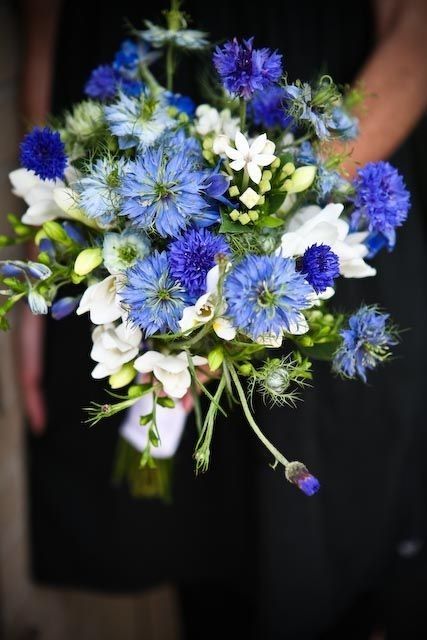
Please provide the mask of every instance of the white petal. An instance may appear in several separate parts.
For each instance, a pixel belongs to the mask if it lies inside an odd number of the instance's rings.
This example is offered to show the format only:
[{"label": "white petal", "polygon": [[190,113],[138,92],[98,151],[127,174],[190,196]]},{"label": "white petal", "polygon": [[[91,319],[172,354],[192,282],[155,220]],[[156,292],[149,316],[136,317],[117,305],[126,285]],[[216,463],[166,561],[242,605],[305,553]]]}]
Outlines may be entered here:
[{"label": "white petal", "polygon": [[245,167],[246,163],[247,162],[243,159],[237,159],[230,163],[231,170],[232,169],[235,171],[239,171]]},{"label": "white petal", "polygon": [[247,140],[245,136],[239,131],[237,131],[235,137],[235,144],[236,148],[242,155],[247,156],[249,152],[249,145]]},{"label": "white petal", "polygon": [[340,261],[340,273],[346,278],[358,278],[371,277],[376,275],[376,270],[366,263],[361,259],[355,259],[341,263]]},{"label": "white petal", "polygon": [[261,152],[264,154],[274,154],[276,147],[275,143],[269,140],[267,140],[265,145]]},{"label": "white petal", "polygon": [[117,370],[111,370],[102,363],[98,363],[93,370],[91,374],[93,378],[97,379],[101,379],[109,376],[117,372],[121,368],[119,367],[118,366]]},{"label": "white petal", "polygon": [[227,145],[224,149],[224,151],[228,158],[232,160],[244,160],[244,157],[242,153],[238,150],[234,148],[229,145]]},{"label": "white petal", "polygon": [[12,189],[14,194],[20,197],[25,199],[28,191],[33,187],[38,184],[40,184],[41,180],[35,173],[24,168],[19,168],[9,173],[9,178],[12,185]]},{"label": "white petal", "polygon": [[216,293],[217,291],[218,284],[219,278],[219,266],[217,265],[208,271],[207,275],[206,284],[207,292],[210,293]]},{"label": "white petal", "polygon": [[259,184],[261,180],[262,174],[261,170],[258,165],[253,162],[249,162],[247,165],[247,170],[250,178],[257,184]]},{"label": "white petal", "polygon": [[259,336],[256,340],[257,343],[271,348],[277,348],[281,347],[283,339],[282,335],[278,336],[277,336],[273,334],[269,335]]},{"label": "white petal", "polygon": [[321,300],[327,300],[334,296],[335,292],[335,289],[332,287],[327,287],[324,291],[318,294],[318,298]]},{"label": "white petal", "polygon": [[156,351],[148,351],[136,359],[134,365],[135,369],[141,373],[148,373],[153,371],[154,366],[160,364],[164,358],[164,355]]},{"label": "white petal", "polygon": [[300,238],[298,234],[294,232],[284,233],[281,239],[281,243],[280,254],[284,257],[291,257],[299,255]]},{"label": "white petal", "polygon": [[61,210],[69,215],[71,211],[78,209],[78,197],[75,191],[70,188],[61,187],[53,189],[53,198],[57,205]]},{"label": "white petal", "polygon": [[267,141],[267,137],[266,133],[264,133],[255,138],[250,147],[250,151],[251,157],[253,157],[258,154],[262,152],[263,152],[264,149]]},{"label": "white petal", "polygon": [[139,346],[142,340],[142,334],[141,330],[130,323],[123,323],[116,328],[116,333],[122,342],[128,345],[135,347]]},{"label": "white petal", "polygon": [[276,155],[261,153],[263,154],[257,154],[253,159],[256,164],[260,166],[268,166],[273,163],[276,159]]},{"label": "white petal", "polygon": [[188,369],[186,369],[176,374],[167,372],[163,370],[156,372],[155,373],[156,378],[162,383],[165,393],[172,398],[182,398],[186,393],[191,384],[191,377]]},{"label": "white petal", "polygon": [[59,209],[53,201],[49,200],[43,200],[31,205],[22,217],[22,220],[25,224],[33,226],[40,226],[45,222],[54,220],[64,213]]},{"label": "white petal", "polygon": [[230,141],[228,136],[224,135],[219,135],[214,139],[213,144],[213,150],[215,154],[219,155],[225,153],[225,148],[229,147],[229,143]]},{"label": "white petal", "polygon": [[194,305],[184,308],[182,317],[179,323],[180,328],[182,332],[185,332],[196,327],[198,323],[196,308]]},{"label": "white petal", "polygon": [[204,357],[196,355],[192,357],[192,361],[195,366],[199,366],[206,365],[208,362],[208,360]]},{"label": "white petal", "polygon": [[236,330],[228,319],[219,317],[213,323],[213,328],[216,334],[221,338],[228,341],[234,339],[236,335]]},{"label": "white petal", "polygon": [[309,330],[309,326],[305,317],[300,313],[296,321],[292,322],[287,333],[294,335],[300,335],[304,334]]},{"label": "white petal", "polygon": [[177,374],[181,372],[188,367],[187,358],[185,352],[180,357],[173,355],[164,355],[163,359],[159,364],[155,366],[154,371],[161,366],[161,369],[169,373]]}]

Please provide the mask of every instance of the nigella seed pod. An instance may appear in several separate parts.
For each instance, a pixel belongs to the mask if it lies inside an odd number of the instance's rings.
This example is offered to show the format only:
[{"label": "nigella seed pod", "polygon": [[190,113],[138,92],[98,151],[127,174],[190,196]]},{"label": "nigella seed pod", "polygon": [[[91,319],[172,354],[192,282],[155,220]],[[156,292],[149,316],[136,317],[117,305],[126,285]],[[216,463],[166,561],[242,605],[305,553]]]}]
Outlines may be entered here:
[{"label": "nigella seed pod", "polygon": [[271,371],[265,378],[264,384],[266,388],[270,393],[277,394],[283,394],[288,388],[290,383],[290,379],[289,372],[284,368],[276,368]]},{"label": "nigella seed pod", "polygon": [[303,463],[297,461],[293,461],[287,465],[285,473],[288,481],[296,485],[306,496],[311,496],[317,493],[320,488],[320,484],[316,477],[311,474]]}]

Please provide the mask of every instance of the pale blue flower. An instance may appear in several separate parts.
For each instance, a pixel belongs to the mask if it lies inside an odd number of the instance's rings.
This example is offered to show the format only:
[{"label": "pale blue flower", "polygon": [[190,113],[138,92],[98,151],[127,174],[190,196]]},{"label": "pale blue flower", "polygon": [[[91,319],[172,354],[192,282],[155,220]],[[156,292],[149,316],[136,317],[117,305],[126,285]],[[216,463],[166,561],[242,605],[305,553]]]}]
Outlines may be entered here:
[{"label": "pale blue flower", "polygon": [[108,158],[101,158],[96,161],[89,174],[80,179],[77,187],[79,194],[80,205],[88,216],[94,219],[103,227],[107,227],[116,220],[121,206],[120,186],[126,170],[126,161],[122,158],[115,160]]},{"label": "pale blue flower", "polygon": [[149,43],[155,48],[160,48],[172,44],[176,47],[189,50],[199,50],[205,48],[210,43],[207,39],[208,34],[202,31],[189,29],[170,30],[154,24],[146,19],[145,24],[148,29],[138,32],[143,40]]},{"label": "pale blue flower", "polygon": [[133,266],[138,261],[148,256],[151,249],[151,243],[147,236],[135,230],[128,229],[121,233],[108,233],[104,236],[103,247],[103,259],[105,268],[112,274],[116,274]]}]

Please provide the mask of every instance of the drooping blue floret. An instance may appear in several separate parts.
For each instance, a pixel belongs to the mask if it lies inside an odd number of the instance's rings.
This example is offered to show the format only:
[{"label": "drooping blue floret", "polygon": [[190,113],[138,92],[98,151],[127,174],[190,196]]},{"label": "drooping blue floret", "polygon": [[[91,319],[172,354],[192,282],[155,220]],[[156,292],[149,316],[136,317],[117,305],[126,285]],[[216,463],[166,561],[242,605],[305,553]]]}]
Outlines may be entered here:
[{"label": "drooping blue floret", "polygon": [[105,101],[113,99],[117,92],[117,86],[120,76],[111,65],[100,65],[92,71],[90,76],[84,88],[85,93],[89,98]]},{"label": "drooping blue floret", "polygon": [[318,245],[315,243],[306,249],[301,260],[301,272],[309,283],[317,293],[321,293],[329,287],[333,286],[335,278],[339,277],[339,258],[331,249],[328,245],[322,244]]},{"label": "drooping blue floret", "polygon": [[274,85],[265,90],[255,93],[250,103],[250,107],[249,111],[255,124],[267,129],[272,128],[279,127],[283,129],[292,125],[293,119],[287,114],[286,105],[286,92],[284,88]]},{"label": "drooping blue floret", "polygon": [[133,323],[144,331],[147,337],[158,331],[162,333],[170,330],[175,332],[179,330],[178,322],[182,318],[183,308],[190,303],[185,289],[171,276],[166,252],[155,252],[148,257],[139,261],[131,268],[125,272],[125,284],[120,291],[120,298],[128,310],[130,319]]},{"label": "drooping blue floret", "polygon": [[196,107],[194,101],[188,96],[183,95],[176,93],[166,92],[166,100],[169,106],[175,107],[179,111],[186,114],[190,117],[194,115]]},{"label": "drooping blue floret", "polygon": [[51,309],[51,313],[52,317],[56,320],[60,320],[72,314],[77,308],[80,302],[81,296],[74,297],[68,296],[55,301],[52,305]]},{"label": "drooping blue floret", "polygon": [[116,220],[121,203],[120,188],[126,169],[126,162],[122,157],[117,161],[106,158],[102,158],[97,160],[91,168],[90,173],[82,178],[78,183],[78,189],[80,196],[80,205],[88,216],[95,219],[102,226],[106,227]]},{"label": "drooping blue floret", "polygon": [[281,336],[284,331],[290,331],[301,319],[301,310],[311,306],[312,287],[305,281],[304,276],[297,271],[295,261],[291,259],[278,256],[261,256],[249,255],[227,274],[224,286],[224,291],[227,304],[227,315],[231,318],[233,325],[254,339],[266,335]]},{"label": "drooping blue floret", "polygon": [[246,100],[250,99],[256,91],[263,91],[279,81],[283,72],[281,55],[267,48],[253,49],[253,38],[239,42],[236,38],[216,48],[213,55],[213,63],[225,88],[231,93]]},{"label": "drooping blue floret", "polygon": [[388,162],[381,161],[369,163],[359,170],[354,182],[355,192],[353,199],[355,209],[351,217],[351,230],[366,228],[371,232],[380,233],[385,237],[389,251],[394,248],[396,240],[396,228],[401,226],[406,220],[410,205],[410,196],[402,177],[394,167]]},{"label": "drooping blue floret", "polygon": [[36,127],[25,136],[20,146],[20,158],[22,166],[32,171],[43,180],[48,180],[63,179],[67,163],[67,159],[64,145],[58,132],[55,132],[48,127],[42,128]]},{"label": "drooping blue floret", "polygon": [[129,170],[123,182],[121,193],[123,200],[122,214],[127,216],[131,221],[133,225],[143,229],[154,229],[163,237],[171,236],[176,237],[188,226],[192,218],[196,219],[208,206],[202,194],[204,173],[193,169],[192,159],[187,156],[184,151],[179,151],[169,157],[165,154],[163,147],[155,149],[150,149],[129,164]]},{"label": "drooping blue floret", "polygon": [[205,229],[192,229],[170,244],[168,253],[171,275],[183,285],[194,300],[206,292],[206,277],[209,270],[215,266],[215,257],[220,254],[228,255],[230,251],[227,243],[221,235],[216,235]]},{"label": "drooping blue floret", "polygon": [[389,325],[389,315],[380,312],[374,307],[365,306],[349,318],[347,329],[341,330],[342,343],[335,354],[333,362],[333,371],[347,378],[359,378],[366,382],[366,372],[375,368],[378,363],[382,362],[390,356],[390,347],[397,344],[397,339]]}]

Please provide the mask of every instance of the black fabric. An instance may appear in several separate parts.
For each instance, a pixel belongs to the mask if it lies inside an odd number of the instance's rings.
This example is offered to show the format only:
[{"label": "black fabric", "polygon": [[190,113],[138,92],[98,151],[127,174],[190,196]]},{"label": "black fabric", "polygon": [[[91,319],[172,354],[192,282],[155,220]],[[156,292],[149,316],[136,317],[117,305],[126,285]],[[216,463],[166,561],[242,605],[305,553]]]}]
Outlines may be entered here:
[{"label": "black fabric", "polygon": [[[426,127],[420,126],[393,160],[405,176],[414,198],[410,219],[400,233],[394,255],[380,255],[376,261],[379,273],[376,279],[342,281],[333,305],[353,310],[361,301],[382,303],[401,327],[407,327],[395,360],[371,376],[369,385],[334,380],[326,365],[315,365],[315,384],[297,410],[258,407],[257,415],[265,431],[291,458],[302,459],[322,481],[322,491],[310,500],[287,484],[280,472],[269,469],[268,458],[237,411],[229,420],[218,419],[211,469],[207,475],[194,479],[192,456],[195,432],[191,419],[176,459],[173,505],[133,500],[124,488],[112,488],[110,481],[119,420],[107,422],[90,429],[83,425],[81,407],[104,396],[101,384],[89,380],[90,333],[87,318],[48,321],[45,384],[49,410],[48,434],[42,439],[29,438],[32,563],[36,581],[110,591],[138,590],[167,579],[180,584],[187,638],[218,637],[228,616],[235,637],[274,639],[366,638],[381,613],[393,633],[409,609],[417,631],[423,598],[412,599],[410,608],[404,591],[396,588],[402,574],[415,592],[425,579],[422,561],[399,559],[395,547],[400,540],[425,537],[426,480],[423,461],[427,443],[423,411],[426,347],[423,337],[427,305],[424,283],[427,198],[422,154]],[[373,47],[370,3],[360,2],[353,6],[327,1],[306,3],[187,2],[196,25],[209,31],[214,41],[234,35],[255,35],[257,43],[281,49],[289,78],[311,79],[320,67],[342,83],[351,81]],[[121,2],[100,10],[98,2],[65,2],[58,45],[53,108],[56,112],[81,98],[81,89],[92,67],[111,59],[123,35],[124,16],[138,26],[142,17],[155,18],[166,3]],[[184,59],[180,68],[178,89],[195,94],[204,64],[200,59],[198,72]]]}]

